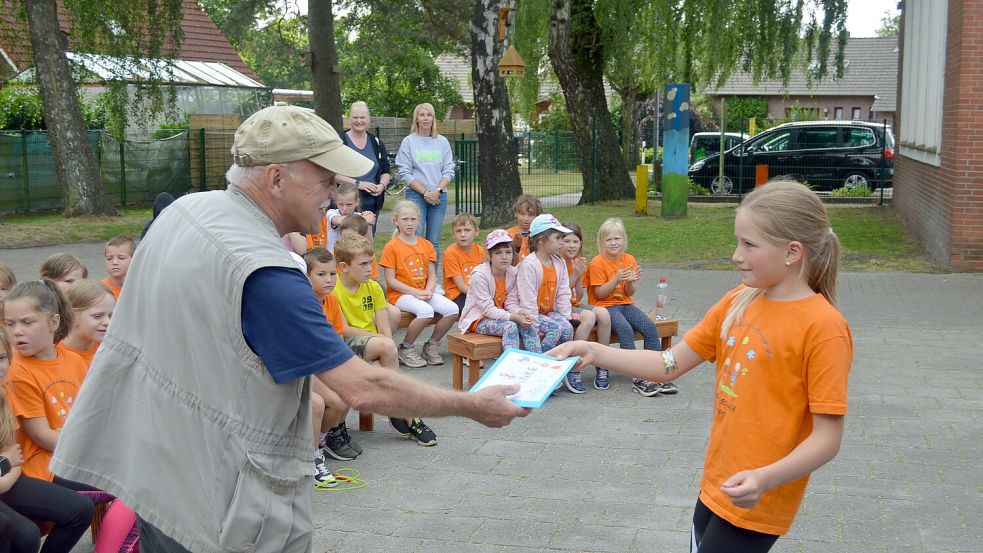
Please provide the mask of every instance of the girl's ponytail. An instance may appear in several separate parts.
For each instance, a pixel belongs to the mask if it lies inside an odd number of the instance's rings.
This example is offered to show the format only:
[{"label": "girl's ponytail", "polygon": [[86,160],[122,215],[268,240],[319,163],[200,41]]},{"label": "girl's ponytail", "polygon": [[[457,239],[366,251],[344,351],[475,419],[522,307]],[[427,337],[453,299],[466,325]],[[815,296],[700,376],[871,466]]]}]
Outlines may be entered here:
[{"label": "girl's ponytail", "polygon": [[836,283],[840,261],[841,245],[839,240],[832,228],[828,228],[817,251],[811,257],[808,266],[808,283],[811,289],[823,295],[831,304],[836,305]]}]

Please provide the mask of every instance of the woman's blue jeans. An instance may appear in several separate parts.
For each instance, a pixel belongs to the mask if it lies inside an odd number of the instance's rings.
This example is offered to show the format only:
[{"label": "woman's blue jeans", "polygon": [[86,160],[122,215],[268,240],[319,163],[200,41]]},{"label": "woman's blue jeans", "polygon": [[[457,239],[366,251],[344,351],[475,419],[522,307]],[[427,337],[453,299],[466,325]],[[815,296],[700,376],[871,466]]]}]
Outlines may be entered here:
[{"label": "woman's blue jeans", "polygon": [[440,202],[436,205],[432,205],[427,202],[422,195],[413,190],[406,188],[406,199],[414,202],[419,207],[421,218],[416,234],[425,238],[432,243],[437,253],[439,267],[439,259],[441,254],[440,243],[440,237],[448,202],[448,197],[446,191],[441,193],[440,198]]}]

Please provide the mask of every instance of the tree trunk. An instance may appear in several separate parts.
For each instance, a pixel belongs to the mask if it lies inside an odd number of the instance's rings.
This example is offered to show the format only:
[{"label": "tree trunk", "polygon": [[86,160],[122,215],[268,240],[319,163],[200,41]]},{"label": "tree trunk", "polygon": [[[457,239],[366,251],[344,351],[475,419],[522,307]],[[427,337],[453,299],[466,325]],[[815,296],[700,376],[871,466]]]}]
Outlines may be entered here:
[{"label": "tree trunk", "polygon": [[498,75],[498,64],[507,46],[497,38],[497,28],[500,8],[508,6],[508,0],[477,0],[470,24],[472,75],[478,143],[478,175],[482,201],[482,228],[491,229],[507,224],[513,219],[512,204],[522,192],[514,143],[510,104],[505,80]]},{"label": "tree trunk", "polygon": [[86,214],[119,214],[110,202],[102,184],[93,148],[85,129],[78,97],[78,86],[73,78],[71,66],[66,56],[67,42],[58,25],[56,0],[32,0],[26,2],[30,38],[37,78],[39,83],[46,125],[51,143],[55,167],[63,198],[65,216],[76,216]]},{"label": "tree trunk", "polygon": [[340,133],[343,128],[340,83],[340,72],[334,38],[332,0],[318,0],[309,3],[308,22],[309,43],[311,50],[312,88],[315,113],[330,124]]},{"label": "tree trunk", "polygon": [[606,102],[602,79],[604,62],[599,29],[593,13],[591,0],[552,0],[550,22],[549,57],[564,94],[573,132],[580,156],[580,164],[584,185],[580,203],[601,200],[634,197],[634,192]]},{"label": "tree trunk", "polygon": [[629,87],[622,90],[619,94],[622,100],[622,136],[621,147],[627,171],[632,171],[639,161],[639,155],[637,128],[637,106],[638,90],[633,87]]}]

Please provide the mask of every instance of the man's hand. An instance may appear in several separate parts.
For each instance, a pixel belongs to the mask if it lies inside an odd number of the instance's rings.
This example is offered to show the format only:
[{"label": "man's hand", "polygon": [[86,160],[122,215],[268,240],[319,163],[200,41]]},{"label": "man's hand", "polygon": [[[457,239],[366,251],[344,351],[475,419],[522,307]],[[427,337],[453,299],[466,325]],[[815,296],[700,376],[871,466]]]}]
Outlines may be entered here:
[{"label": "man's hand", "polygon": [[506,426],[516,417],[524,417],[531,413],[531,409],[519,407],[506,397],[521,390],[519,385],[506,386],[498,385],[484,388],[473,394],[475,404],[473,413],[469,417],[486,426],[496,428]]},{"label": "man's hand", "polygon": [[23,463],[23,458],[21,446],[15,442],[9,447],[1,451],[0,452],[0,456],[6,457],[10,463],[11,468],[19,466]]}]

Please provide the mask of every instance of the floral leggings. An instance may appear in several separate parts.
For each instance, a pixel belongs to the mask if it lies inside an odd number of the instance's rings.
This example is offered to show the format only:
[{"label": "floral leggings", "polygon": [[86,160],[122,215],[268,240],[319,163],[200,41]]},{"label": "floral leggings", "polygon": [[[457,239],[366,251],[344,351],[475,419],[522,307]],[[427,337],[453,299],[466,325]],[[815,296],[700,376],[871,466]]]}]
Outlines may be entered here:
[{"label": "floral leggings", "polygon": [[475,327],[475,332],[482,334],[494,336],[501,336],[503,349],[513,348],[538,353],[548,350],[563,342],[570,341],[573,335],[573,328],[567,320],[556,312],[539,316],[539,326],[538,333],[535,327],[523,327],[512,321],[488,318],[482,318]]}]

